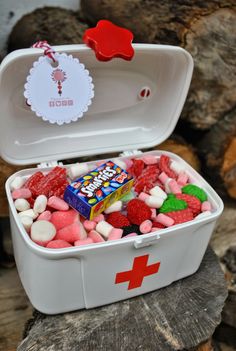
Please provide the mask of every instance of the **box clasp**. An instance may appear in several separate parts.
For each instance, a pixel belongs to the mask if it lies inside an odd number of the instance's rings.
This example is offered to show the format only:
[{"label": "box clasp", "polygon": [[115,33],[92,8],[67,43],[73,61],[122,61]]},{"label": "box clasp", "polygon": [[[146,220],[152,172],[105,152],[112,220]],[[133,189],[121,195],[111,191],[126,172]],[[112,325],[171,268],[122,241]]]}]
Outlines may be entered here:
[{"label": "box clasp", "polygon": [[127,151],[123,151],[122,154],[121,152],[119,156],[122,157],[127,157],[137,155],[142,154],[142,151],[140,150],[125,150]]},{"label": "box clasp", "polygon": [[63,163],[61,162],[56,161],[58,160],[53,160],[51,161],[46,162],[42,162],[36,166],[38,167],[36,168],[47,168],[59,166],[63,166]]},{"label": "box clasp", "polygon": [[143,238],[139,238],[135,241],[134,242],[134,246],[136,249],[152,245],[156,244],[157,240],[160,239],[160,235],[158,234],[151,238],[149,237]]}]

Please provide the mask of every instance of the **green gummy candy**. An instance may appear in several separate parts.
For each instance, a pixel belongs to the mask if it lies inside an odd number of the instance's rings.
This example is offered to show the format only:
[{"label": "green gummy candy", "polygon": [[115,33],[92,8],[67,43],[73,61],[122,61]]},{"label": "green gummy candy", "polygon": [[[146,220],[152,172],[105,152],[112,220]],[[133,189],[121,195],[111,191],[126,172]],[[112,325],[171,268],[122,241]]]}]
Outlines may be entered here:
[{"label": "green gummy candy", "polygon": [[187,204],[184,200],[176,199],[175,197],[171,197],[166,199],[159,210],[160,213],[165,213],[175,211],[182,210],[187,208]]},{"label": "green gummy candy", "polygon": [[126,194],[122,197],[119,199],[123,202],[127,202],[133,199],[134,197],[135,199],[135,196],[132,191]]},{"label": "green gummy candy", "polygon": [[182,192],[185,194],[191,195],[196,197],[202,202],[207,201],[207,195],[203,189],[193,184],[188,184],[182,188]]}]

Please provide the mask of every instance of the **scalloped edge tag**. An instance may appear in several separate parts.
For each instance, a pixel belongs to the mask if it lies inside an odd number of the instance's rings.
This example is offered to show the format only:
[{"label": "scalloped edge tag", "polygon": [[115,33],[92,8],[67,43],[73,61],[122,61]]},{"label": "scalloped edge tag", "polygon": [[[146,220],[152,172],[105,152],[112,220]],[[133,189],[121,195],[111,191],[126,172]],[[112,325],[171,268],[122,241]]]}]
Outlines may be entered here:
[{"label": "scalloped edge tag", "polygon": [[57,67],[53,67],[52,62],[47,56],[40,56],[38,60],[33,63],[33,66],[30,70],[26,80],[24,94],[28,104],[33,112],[35,112],[36,116],[41,118],[45,121],[55,124],[62,125],[74,122],[83,117],[91,104],[94,96],[94,86],[92,82],[92,78],[84,65],[80,63],[79,59],[65,53],[55,53],[55,57],[58,63]]}]

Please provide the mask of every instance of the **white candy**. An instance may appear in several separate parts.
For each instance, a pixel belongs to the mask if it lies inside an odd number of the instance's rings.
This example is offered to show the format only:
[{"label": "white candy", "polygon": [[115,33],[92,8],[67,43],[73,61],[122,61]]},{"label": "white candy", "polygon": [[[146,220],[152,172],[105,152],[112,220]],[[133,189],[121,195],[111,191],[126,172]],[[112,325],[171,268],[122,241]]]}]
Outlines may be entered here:
[{"label": "white candy", "polygon": [[10,189],[13,191],[21,188],[25,182],[25,181],[22,177],[18,176],[10,183]]},{"label": "white candy", "polygon": [[38,216],[38,214],[33,211],[35,210],[31,209],[29,209],[25,211],[19,213],[19,216],[27,216],[32,218],[33,220],[37,218]]},{"label": "white candy", "polygon": [[126,170],[127,166],[125,162],[122,160],[116,158],[116,159],[113,160],[113,162],[119,166],[121,168],[125,170]]},{"label": "white candy", "polygon": [[31,237],[33,241],[40,242],[44,243],[50,241],[55,237],[56,233],[56,229],[54,225],[50,222],[49,221],[41,220],[42,221],[37,221],[32,224],[31,229]]},{"label": "white candy", "polygon": [[161,197],[153,196],[149,196],[145,201],[145,202],[149,207],[154,208],[160,208],[162,205],[164,201],[165,200]]},{"label": "white candy", "polygon": [[168,178],[166,181],[164,187],[165,185],[165,189],[166,193],[171,193],[171,190],[169,186],[169,182],[173,179],[172,178]]},{"label": "white candy", "polygon": [[149,191],[151,195],[158,197],[160,197],[164,199],[164,201],[167,197],[167,194],[158,186],[153,187],[150,191]]},{"label": "white candy", "polygon": [[35,213],[41,213],[45,211],[47,204],[47,197],[44,195],[39,195],[36,199],[34,204],[33,209]]},{"label": "white candy", "polygon": [[178,162],[176,161],[172,161],[170,164],[170,169],[174,171],[174,172],[178,174],[183,171],[185,171],[185,166],[184,166]]},{"label": "white candy", "polygon": [[122,208],[122,201],[117,201],[114,203],[104,211],[107,214],[114,212],[120,211]]},{"label": "white candy", "polygon": [[67,172],[69,176],[72,180],[80,176],[89,172],[89,167],[87,163],[77,163],[73,165],[67,170]]},{"label": "white candy", "polygon": [[213,213],[210,211],[206,211],[204,212],[203,212],[198,215],[194,218],[194,220],[203,218],[207,217]]},{"label": "white candy", "polygon": [[20,199],[16,199],[14,203],[16,209],[20,212],[25,211],[29,209],[30,209],[30,205],[28,201],[25,199],[24,199],[18,198]]},{"label": "white candy", "polygon": [[29,231],[33,223],[33,219],[31,217],[27,216],[19,216],[20,220],[26,231]]},{"label": "white candy", "polygon": [[110,233],[113,228],[114,227],[107,222],[105,221],[100,221],[96,226],[96,231],[100,233],[104,238],[108,238],[108,237]]}]

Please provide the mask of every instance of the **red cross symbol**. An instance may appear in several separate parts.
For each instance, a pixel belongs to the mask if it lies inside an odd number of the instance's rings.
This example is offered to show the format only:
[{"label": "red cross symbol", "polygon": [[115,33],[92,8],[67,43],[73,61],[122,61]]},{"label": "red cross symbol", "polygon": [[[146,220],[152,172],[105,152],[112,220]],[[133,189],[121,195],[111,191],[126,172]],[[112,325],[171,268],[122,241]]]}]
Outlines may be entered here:
[{"label": "red cross symbol", "polygon": [[143,281],[144,277],[147,276],[157,273],[159,269],[160,263],[160,262],[155,263],[148,266],[147,264],[149,256],[150,255],[145,255],[143,256],[135,257],[133,263],[133,265],[132,270],[117,273],[116,276],[115,284],[123,283],[124,282],[129,281],[128,290],[136,288],[141,286]]}]

